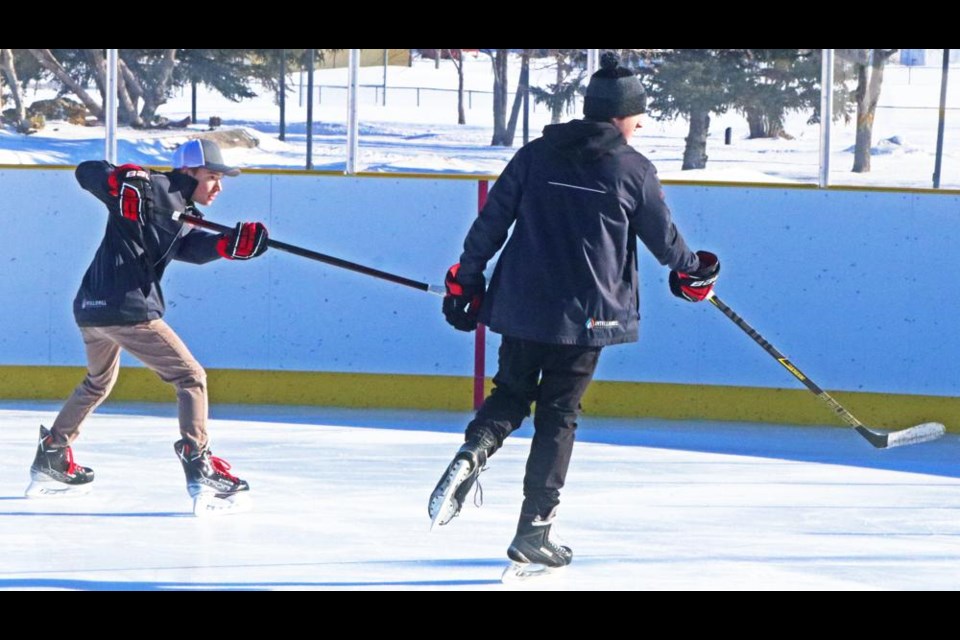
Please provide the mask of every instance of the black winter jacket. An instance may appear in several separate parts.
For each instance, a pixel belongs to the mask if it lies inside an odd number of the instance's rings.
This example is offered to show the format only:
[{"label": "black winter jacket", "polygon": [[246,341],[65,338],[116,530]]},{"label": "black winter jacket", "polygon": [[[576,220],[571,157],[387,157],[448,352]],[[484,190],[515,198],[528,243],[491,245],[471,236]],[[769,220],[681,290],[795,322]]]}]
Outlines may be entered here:
[{"label": "black winter jacket", "polygon": [[663,265],[683,271],[697,270],[699,262],[674,225],[652,162],[626,144],[626,140],[612,123],[577,120],[544,128],[544,136],[520,148],[491,189],[488,201],[466,236],[459,274],[460,282],[475,284],[496,252],[503,247],[480,311],[479,320],[500,334],[543,343],[598,346],[637,341],[639,320],[637,236]]},{"label": "black winter jacket", "polygon": [[86,161],[77,166],[75,176],[80,185],[107,205],[108,213],[104,237],[84,277],[74,302],[74,316],[79,326],[101,326],[134,324],[162,318],[166,309],[160,282],[167,265],[172,259],[201,264],[220,258],[216,250],[217,236],[190,228],[170,217],[172,211],[189,212],[198,216],[189,199],[197,185],[193,178],[180,172],[160,173],[151,171],[152,207],[147,208],[144,225],[120,216],[117,197],[110,195],[108,181],[114,166],[104,161]]}]

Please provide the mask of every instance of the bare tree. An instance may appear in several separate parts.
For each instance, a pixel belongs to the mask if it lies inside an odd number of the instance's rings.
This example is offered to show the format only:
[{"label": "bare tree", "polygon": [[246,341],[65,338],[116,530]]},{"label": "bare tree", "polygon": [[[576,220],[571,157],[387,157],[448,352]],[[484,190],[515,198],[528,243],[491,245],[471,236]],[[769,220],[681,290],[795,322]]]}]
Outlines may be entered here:
[{"label": "bare tree", "polygon": [[[117,80],[118,92],[119,120],[137,128],[143,126],[143,121],[138,114],[134,103],[127,88],[127,82],[122,73],[122,62],[118,62],[118,76]],[[87,49],[86,53],[95,76],[98,87],[105,103],[106,97],[106,62],[102,49]]]},{"label": "bare tree", "polygon": [[458,74],[458,124],[461,125],[465,124],[465,119],[464,102],[463,98],[464,94],[464,72],[462,56],[463,56],[463,49],[447,49],[448,54],[450,59],[454,64]]},{"label": "bare tree", "polygon": [[503,146],[512,147],[514,139],[519,113],[525,94],[529,91],[529,50],[524,50],[522,54],[521,66],[521,70],[517,88],[510,116],[503,138]]},{"label": "bare tree", "polygon": [[[15,125],[18,131],[22,131],[26,121],[26,114],[14,63],[14,57],[12,49],[0,49],[0,80],[5,80],[10,87],[12,96],[14,103],[14,113]],[[2,95],[2,82],[0,82],[0,95]]]},{"label": "bare tree", "polygon": [[118,62],[120,76],[124,82],[124,90],[129,96],[133,111],[136,112],[138,103],[143,96],[143,90],[136,77],[121,57]]},{"label": "bare tree", "polygon": [[144,103],[139,115],[148,127],[153,122],[157,109],[166,102],[166,94],[170,86],[177,55],[177,49],[165,49],[159,51],[159,55],[155,58],[140,61],[132,59],[126,60],[128,66],[136,70],[135,74],[140,80],[139,85]]},{"label": "bare tree", "polygon": [[51,72],[61,84],[77,96],[91,114],[100,120],[104,119],[102,106],[95,101],[80,84],[73,79],[66,71],[53,54],[50,49],[28,49],[42,67]]},{"label": "bare tree", "polygon": [[852,61],[857,79],[855,94],[857,109],[856,132],[853,172],[870,172],[871,165],[872,130],[883,79],[885,64],[898,49],[848,49],[838,50],[838,56]]},{"label": "bare tree", "polygon": [[508,88],[507,77],[508,49],[497,49],[484,51],[491,56],[493,70],[493,105],[494,127],[491,146],[503,146],[506,133],[506,115]]}]

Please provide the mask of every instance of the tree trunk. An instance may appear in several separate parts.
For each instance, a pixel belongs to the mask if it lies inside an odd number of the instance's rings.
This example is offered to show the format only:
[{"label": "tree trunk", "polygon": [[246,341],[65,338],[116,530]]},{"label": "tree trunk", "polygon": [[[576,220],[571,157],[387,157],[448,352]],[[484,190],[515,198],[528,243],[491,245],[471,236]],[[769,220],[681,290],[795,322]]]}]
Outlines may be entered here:
[{"label": "tree trunk", "polygon": [[706,167],[708,158],[706,154],[707,138],[710,120],[708,110],[695,110],[689,114],[689,124],[688,135],[685,139],[685,146],[683,158],[682,170],[702,169]]},{"label": "tree trunk", "polygon": [[504,49],[497,49],[492,57],[493,73],[494,77],[493,90],[493,112],[494,128],[491,146],[502,146],[506,130],[506,111],[508,86],[507,81],[507,69],[508,51]]},{"label": "tree trunk", "polygon": [[118,60],[118,77],[117,81],[121,120],[137,128],[143,127],[144,123],[137,112],[136,103],[132,97],[128,88],[128,83],[123,73],[123,62]]},{"label": "tree trunk", "polygon": [[141,110],[140,115],[147,127],[153,123],[157,108],[166,102],[166,91],[172,77],[172,73],[176,59],[176,49],[166,49],[162,59],[150,73],[150,80],[143,95],[144,106]]},{"label": "tree trunk", "polygon": [[56,59],[49,49],[27,49],[44,68],[53,73],[57,80],[78,97],[91,114],[99,120],[103,120],[103,109],[85,90],[80,84],[73,80]]},{"label": "tree trunk", "polygon": [[869,172],[871,168],[872,129],[882,84],[885,64],[887,60],[896,50],[873,49],[869,58],[869,64],[858,64],[858,85],[856,90],[857,110],[856,140],[855,144],[853,172]]},{"label": "tree trunk", "polygon": [[451,60],[454,64],[458,74],[458,125],[465,125],[464,94],[464,80],[463,57],[463,49],[454,50],[448,49],[448,53]]},{"label": "tree trunk", "polygon": [[788,137],[785,132],[783,122],[781,116],[777,114],[766,112],[762,106],[752,105],[744,109],[744,114],[749,126],[749,139],[773,138]]},{"label": "tree trunk", "polygon": [[458,78],[458,125],[465,125],[466,121],[465,117],[464,100],[464,83],[463,50],[458,48],[457,53],[459,62],[457,66]]},{"label": "tree trunk", "polygon": [[[14,102],[15,118],[15,124],[18,130],[22,128],[26,120],[25,108],[20,90],[19,82],[14,63],[14,57],[12,49],[0,49],[0,79],[5,79],[10,88],[12,97]],[[2,85],[0,85],[0,93],[2,93]]]},{"label": "tree trunk", "polygon": [[756,139],[768,137],[765,124],[766,126],[764,115],[761,109],[756,106],[745,107],[745,117],[747,121],[749,129],[749,139]]},{"label": "tree trunk", "polygon": [[[136,127],[142,126],[142,122],[131,99],[121,70],[122,62],[118,62],[118,79],[117,77],[119,114],[118,121]],[[105,105],[106,97],[106,61],[101,49],[88,49],[86,52],[97,78],[97,84],[100,89]]]},{"label": "tree trunk", "polygon": [[106,87],[107,83],[105,75],[106,62],[102,50],[96,49],[86,49],[84,52],[94,73],[94,77],[97,88],[101,98],[101,104],[106,105],[107,96],[106,95]]},{"label": "tree trunk", "polygon": [[118,61],[118,65],[120,72],[120,78],[123,82],[124,90],[129,96],[133,111],[136,112],[138,103],[142,97],[143,93],[143,89],[136,77],[121,57]]},{"label": "tree trunk", "polygon": [[522,59],[521,71],[509,121],[505,133],[503,140],[503,146],[512,147],[515,135],[520,108],[522,104],[525,93],[529,90],[529,58],[528,54],[524,53]]},{"label": "tree trunk", "polygon": [[[555,57],[556,61],[556,92],[560,93],[565,76],[563,65],[563,54],[558,51]],[[563,113],[563,106],[559,101],[555,101],[551,106],[551,124],[559,124]]]}]

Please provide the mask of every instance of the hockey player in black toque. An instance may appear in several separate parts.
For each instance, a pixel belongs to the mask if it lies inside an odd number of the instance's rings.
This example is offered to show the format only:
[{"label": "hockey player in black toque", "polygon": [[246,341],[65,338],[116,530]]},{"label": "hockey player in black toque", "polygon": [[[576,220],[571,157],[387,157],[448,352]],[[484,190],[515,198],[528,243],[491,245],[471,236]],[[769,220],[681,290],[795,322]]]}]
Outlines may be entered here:
[{"label": "hockey player in black toque", "polygon": [[[472,331],[480,321],[502,337],[493,389],[466,428],[465,442],[442,475],[428,501],[428,512],[434,524],[448,524],[459,512],[485,464],[536,405],[533,439],[526,466],[523,501],[516,534],[506,553],[512,562],[503,578],[534,575],[568,565],[573,557],[570,547],[557,543],[554,530],[559,497],[568,471],[582,398],[589,386],[603,347],[637,341],[639,321],[637,237],[661,264],[671,268],[670,289],[676,296],[694,302],[706,299],[719,272],[719,261],[711,252],[692,252],[672,221],[655,168],[648,159],[628,145],[646,109],[645,91],[637,78],[611,54],[603,54],[601,69],[591,76],[584,103],[584,119],[545,127],[542,137],[520,148],[493,186],[488,201],[466,235],[460,260],[447,272],[443,312],[448,322],[459,330]],[[488,288],[483,270],[502,248]]]}]

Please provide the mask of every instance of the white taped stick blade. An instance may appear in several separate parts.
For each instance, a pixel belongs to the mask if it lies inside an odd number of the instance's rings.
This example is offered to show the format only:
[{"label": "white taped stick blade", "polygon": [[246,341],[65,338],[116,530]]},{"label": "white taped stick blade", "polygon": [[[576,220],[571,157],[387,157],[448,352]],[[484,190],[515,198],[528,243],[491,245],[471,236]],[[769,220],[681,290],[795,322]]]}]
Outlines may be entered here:
[{"label": "white taped stick blade", "polygon": [[900,431],[892,432],[887,435],[887,448],[914,444],[934,440],[939,438],[946,434],[946,429],[943,424],[932,422],[917,425]]}]

